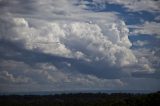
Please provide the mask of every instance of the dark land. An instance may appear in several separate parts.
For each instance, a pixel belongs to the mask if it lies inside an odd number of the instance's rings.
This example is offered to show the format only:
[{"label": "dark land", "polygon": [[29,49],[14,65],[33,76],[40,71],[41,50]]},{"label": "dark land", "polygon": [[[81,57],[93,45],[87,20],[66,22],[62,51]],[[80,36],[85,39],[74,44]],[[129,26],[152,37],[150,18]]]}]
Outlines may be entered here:
[{"label": "dark land", "polygon": [[137,93],[113,93],[109,94],[105,93],[73,93],[63,94],[45,95],[0,95],[0,106],[160,106],[160,92],[156,92],[156,93],[143,94]]}]

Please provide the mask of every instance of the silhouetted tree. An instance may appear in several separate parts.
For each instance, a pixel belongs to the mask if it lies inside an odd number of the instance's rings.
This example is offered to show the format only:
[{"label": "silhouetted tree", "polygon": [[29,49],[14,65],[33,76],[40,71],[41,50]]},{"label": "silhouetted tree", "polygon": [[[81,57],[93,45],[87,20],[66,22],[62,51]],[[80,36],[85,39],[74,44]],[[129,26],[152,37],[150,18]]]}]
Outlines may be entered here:
[{"label": "silhouetted tree", "polygon": [[91,93],[86,93],[70,94],[52,95],[41,96],[35,95],[28,95],[20,96],[16,95],[0,96],[0,106],[159,106],[160,102],[160,92],[156,92],[158,93],[146,94],[137,94],[119,93],[108,94],[102,93],[93,94]]}]

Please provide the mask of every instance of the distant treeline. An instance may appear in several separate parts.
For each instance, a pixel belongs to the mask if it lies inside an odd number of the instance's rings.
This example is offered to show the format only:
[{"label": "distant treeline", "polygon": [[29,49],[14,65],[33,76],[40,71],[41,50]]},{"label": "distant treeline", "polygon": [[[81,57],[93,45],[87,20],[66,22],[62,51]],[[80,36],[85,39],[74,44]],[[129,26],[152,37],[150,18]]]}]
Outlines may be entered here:
[{"label": "distant treeline", "polygon": [[95,93],[84,93],[70,94],[66,94],[48,95],[43,96],[37,95],[26,95],[22,96],[18,95],[6,95],[0,96],[0,106],[160,106],[160,92],[156,92],[158,93],[144,94],[140,94],[122,93],[112,93],[114,94],[99,93],[93,94]]}]

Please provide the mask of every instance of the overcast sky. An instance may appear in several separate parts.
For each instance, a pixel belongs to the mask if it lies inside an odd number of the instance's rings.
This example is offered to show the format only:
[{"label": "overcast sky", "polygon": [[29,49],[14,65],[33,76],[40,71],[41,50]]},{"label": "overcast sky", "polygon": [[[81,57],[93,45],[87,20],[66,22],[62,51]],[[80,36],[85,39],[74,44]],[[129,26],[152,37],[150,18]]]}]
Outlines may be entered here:
[{"label": "overcast sky", "polygon": [[160,90],[160,37],[160,0],[0,0],[0,92],[24,92],[39,91],[70,90],[153,90],[155,91]]}]

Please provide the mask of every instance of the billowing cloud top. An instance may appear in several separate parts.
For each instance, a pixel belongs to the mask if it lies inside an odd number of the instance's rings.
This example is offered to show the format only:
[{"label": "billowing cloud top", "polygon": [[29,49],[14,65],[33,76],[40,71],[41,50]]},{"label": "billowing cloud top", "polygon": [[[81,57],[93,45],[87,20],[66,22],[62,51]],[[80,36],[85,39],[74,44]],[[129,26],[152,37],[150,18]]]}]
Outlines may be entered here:
[{"label": "billowing cloud top", "polygon": [[[128,37],[130,33],[128,27],[122,18],[120,18],[117,12],[109,12],[105,11],[97,12],[90,10],[88,6],[90,4],[95,4],[95,6],[103,6],[98,4],[103,4],[104,1],[93,0],[92,2],[85,0],[33,0],[0,0],[0,12],[2,13],[0,16],[0,54],[1,52],[0,60],[1,64],[0,65],[0,91],[29,91],[31,87],[34,90],[54,90],[59,89],[63,90],[68,89],[140,89],[139,85],[145,81],[135,78],[131,73],[144,72],[148,74],[157,72],[153,64],[149,62],[148,58],[143,56],[141,58],[139,49],[137,50],[132,50],[132,43]],[[137,5],[135,0],[135,6],[130,4],[130,2],[124,2],[116,0],[115,1],[105,0],[110,4],[122,4],[131,10],[135,11],[151,9],[151,10],[156,11],[160,8],[155,4],[148,5],[143,8],[139,8],[147,2],[140,1],[139,5]],[[156,81],[152,79],[148,79],[149,82],[152,82],[153,88],[147,85],[148,89],[158,89]],[[128,83],[132,82],[135,83],[140,80],[138,84],[133,87]],[[148,31],[142,30],[144,31],[139,30],[131,33],[144,33]],[[13,89],[10,88],[11,85]]]}]

